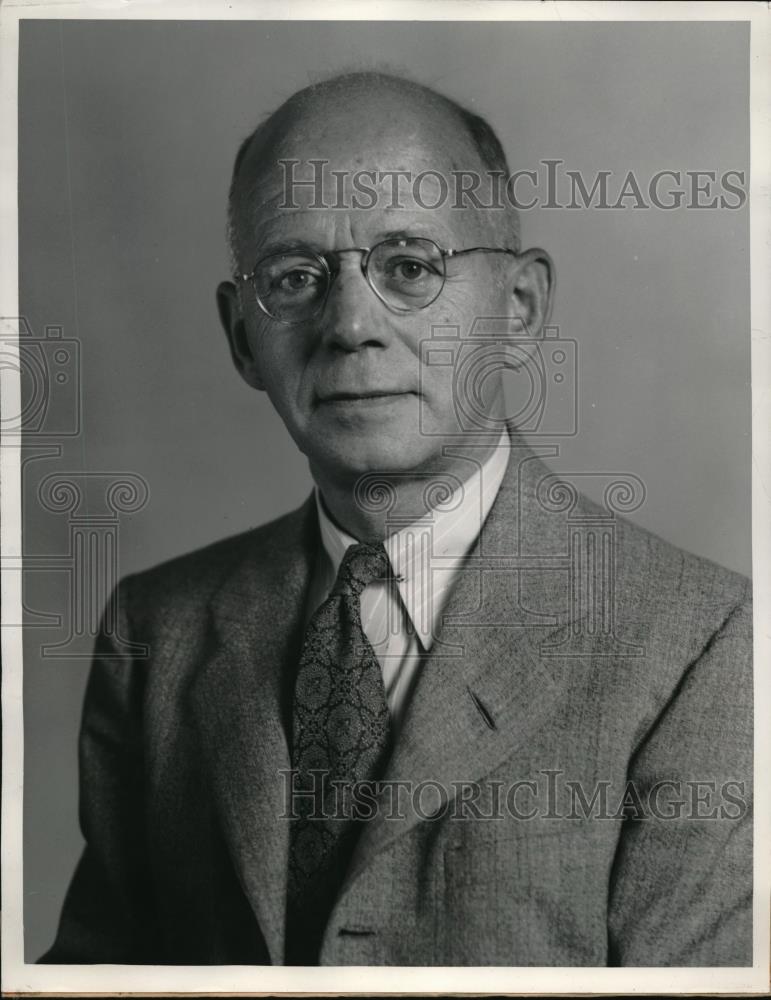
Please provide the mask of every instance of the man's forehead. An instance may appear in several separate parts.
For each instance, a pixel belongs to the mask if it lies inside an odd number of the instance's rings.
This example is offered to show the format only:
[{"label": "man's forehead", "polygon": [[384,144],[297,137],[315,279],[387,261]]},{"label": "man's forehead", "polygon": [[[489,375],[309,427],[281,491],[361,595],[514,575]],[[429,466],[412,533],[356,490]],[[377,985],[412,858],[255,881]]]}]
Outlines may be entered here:
[{"label": "man's forehead", "polygon": [[257,224],[244,234],[251,251],[254,256],[301,247],[320,252],[349,244],[353,240],[357,245],[371,246],[383,240],[410,237],[425,237],[447,249],[463,244],[480,232],[478,220],[447,217],[438,213],[415,212],[408,209],[373,213],[358,211],[320,211],[299,209],[291,211],[279,211],[259,215]]}]

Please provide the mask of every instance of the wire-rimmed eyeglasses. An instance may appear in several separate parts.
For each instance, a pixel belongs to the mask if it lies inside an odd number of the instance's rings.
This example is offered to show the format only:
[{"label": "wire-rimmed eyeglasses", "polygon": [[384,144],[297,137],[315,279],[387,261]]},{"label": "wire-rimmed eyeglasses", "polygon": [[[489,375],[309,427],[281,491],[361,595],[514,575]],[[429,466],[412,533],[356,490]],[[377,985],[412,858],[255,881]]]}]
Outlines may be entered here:
[{"label": "wire-rimmed eyeglasses", "polygon": [[273,253],[260,259],[250,273],[234,275],[237,282],[252,282],[259,308],[268,316],[279,323],[294,324],[308,321],[320,315],[324,308],[333,282],[339,271],[339,255],[358,251],[361,255],[361,271],[371,289],[387,308],[397,313],[408,313],[425,308],[436,301],[446,282],[446,259],[479,252],[517,255],[517,250],[500,247],[473,247],[465,249],[444,249],[431,239],[422,237],[388,238],[370,247],[351,247],[320,253],[305,248]]}]

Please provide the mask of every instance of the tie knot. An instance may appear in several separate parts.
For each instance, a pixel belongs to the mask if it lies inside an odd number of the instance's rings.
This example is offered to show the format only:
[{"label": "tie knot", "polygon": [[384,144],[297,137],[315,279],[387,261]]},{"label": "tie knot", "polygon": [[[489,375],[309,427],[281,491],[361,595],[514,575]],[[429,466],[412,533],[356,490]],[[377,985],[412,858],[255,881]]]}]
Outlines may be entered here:
[{"label": "tie knot", "polygon": [[390,571],[390,565],[387,554],[382,544],[355,544],[348,548],[341,563],[333,593],[352,593],[356,596],[360,595],[367,585],[375,580],[388,578]]}]

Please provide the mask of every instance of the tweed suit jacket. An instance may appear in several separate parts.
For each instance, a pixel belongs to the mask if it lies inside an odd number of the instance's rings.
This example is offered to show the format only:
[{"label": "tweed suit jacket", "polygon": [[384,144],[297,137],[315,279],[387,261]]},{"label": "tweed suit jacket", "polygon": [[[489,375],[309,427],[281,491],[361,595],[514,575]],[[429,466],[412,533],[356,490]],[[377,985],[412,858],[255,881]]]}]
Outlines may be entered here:
[{"label": "tweed suit jacket", "polygon": [[[391,799],[362,830],[323,938],[321,964],[605,966],[751,965],[751,788],[752,704],[750,584],[746,579],[670,545],[618,516],[608,531],[607,511],[579,495],[563,503],[539,457],[515,439],[505,480],[475,546],[459,574],[429,657],[423,665],[387,771]],[[290,768],[291,682],[301,644],[304,601],[319,542],[314,505],[310,502],[274,522],[123,581],[117,591],[116,626],[100,636],[86,697],[80,742],[81,822],[87,844],[67,896],[56,941],[42,961],[62,963],[279,964],[283,962],[288,838],[286,770]]]}]

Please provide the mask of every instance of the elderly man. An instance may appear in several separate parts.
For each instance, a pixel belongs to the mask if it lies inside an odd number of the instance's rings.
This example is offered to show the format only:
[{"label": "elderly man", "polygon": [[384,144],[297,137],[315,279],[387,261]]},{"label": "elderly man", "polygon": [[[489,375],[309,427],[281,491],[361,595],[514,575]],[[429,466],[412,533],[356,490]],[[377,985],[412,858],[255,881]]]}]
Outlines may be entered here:
[{"label": "elderly man", "polygon": [[[249,386],[267,393],[309,464],[316,489],[302,508],[269,524],[123,581],[98,647],[86,698],[81,739],[81,812],[86,843],[47,962],[464,965],[739,965],[751,963],[751,622],[748,581],[645,533],[556,479],[507,418],[503,371],[539,361],[551,296],[552,266],[543,250],[521,250],[517,214],[493,182],[509,173],[502,147],[486,122],[430,89],[382,74],[350,74],[296,93],[249,136],[236,160],[229,202],[234,281],[220,284],[217,301],[235,365]],[[126,658],[116,636],[146,645],[146,657]]]}]

